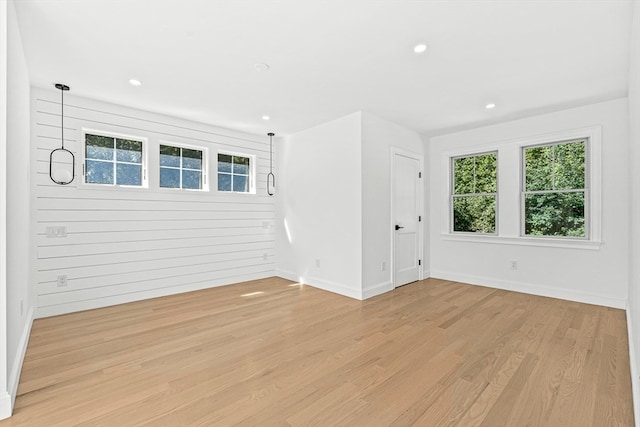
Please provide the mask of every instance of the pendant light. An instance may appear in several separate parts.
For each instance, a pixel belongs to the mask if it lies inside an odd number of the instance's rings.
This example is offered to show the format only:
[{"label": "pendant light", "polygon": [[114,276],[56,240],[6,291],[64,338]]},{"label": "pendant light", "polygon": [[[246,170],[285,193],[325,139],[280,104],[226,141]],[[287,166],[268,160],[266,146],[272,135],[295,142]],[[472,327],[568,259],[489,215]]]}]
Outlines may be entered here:
[{"label": "pendant light", "polygon": [[[64,92],[69,90],[70,86],[58,83],[54,86],[61,91],[61,148],[57,148],[52,151],[50,155],[50,169],[49,174],[52,181],[57,184],[62,185],[68,185],[74,180],[75,172],[75,157],[73,153],[64,147]],[[65,167],[71,163],[71,170]]]},{"label": "pendant light", "polygon": [[275,134],[273,132],[269,132],[267,135],[269,136],[270,142],[270,171],[268,175],[267,176],[267,194],[272,197],[275,193],[274,194],[275,184],[275,176],[273,172],[272,159],[273,152],[272,139]]}]

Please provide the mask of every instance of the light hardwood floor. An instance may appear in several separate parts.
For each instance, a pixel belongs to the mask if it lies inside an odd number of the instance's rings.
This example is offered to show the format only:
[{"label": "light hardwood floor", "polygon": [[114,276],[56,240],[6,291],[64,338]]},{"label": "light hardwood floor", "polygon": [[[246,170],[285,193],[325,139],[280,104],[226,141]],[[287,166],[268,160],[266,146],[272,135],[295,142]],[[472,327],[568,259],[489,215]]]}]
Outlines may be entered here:
[{"label": "light hardwood floor", "polygon": [[633,426],[633,419],[625,313],[619,310],[433,279],[417,282],[363,302],[274,278],[39,320],[34,323],[20,383],[14,416],[0,423],[4,426],[251,426],[525,426]]}]

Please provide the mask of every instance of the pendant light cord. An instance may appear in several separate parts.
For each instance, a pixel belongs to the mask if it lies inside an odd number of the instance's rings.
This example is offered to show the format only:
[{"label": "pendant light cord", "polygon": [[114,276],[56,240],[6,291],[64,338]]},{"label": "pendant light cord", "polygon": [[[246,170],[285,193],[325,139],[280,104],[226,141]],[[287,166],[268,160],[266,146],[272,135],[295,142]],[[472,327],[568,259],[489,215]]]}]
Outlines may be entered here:
[{"label": "pendant light cord", "polygon": [[61,89],[61,148],[64,149],[64,93],[65,89]]},{"label": "pendant light cord", "polygon": [[273,196],[274,192],[272,191],[272,187],[275,187],[275,175],[273,174],[272,159],[273,150],[272,145],[272,139],[275,134],[273,132],[269,132],[267,135],[269,136],[270,140],[270,171],[268,175],[267,176],[267,193],[269,196]]}]

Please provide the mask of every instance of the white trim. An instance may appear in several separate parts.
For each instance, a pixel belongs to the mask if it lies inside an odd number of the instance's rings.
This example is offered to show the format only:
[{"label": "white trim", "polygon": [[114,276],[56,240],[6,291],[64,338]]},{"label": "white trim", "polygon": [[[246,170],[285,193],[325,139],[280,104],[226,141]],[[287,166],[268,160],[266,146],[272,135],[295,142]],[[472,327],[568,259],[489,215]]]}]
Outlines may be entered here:
[{"label": "white trim", "polygon": [[[199,192],[209,192],[211,179],[209,172],[209,156],[207,147],[181,143],[160,139],[157,145],[158,155],[158,163],[157,167],[158,177],[157,187],[159,191],[174,191]],[[200,171],[202,175],[203,180],[201,189],[161,187],[160,182],[161,169],[164,167],[160,165],[160,150],[162,145],[176,148],[193,150],[202,152],[202,167]],[[182,161],[183,157],[181,152],[180,158],[181,160],[181,164],[179,168],[166,166],[166,168],[175,169],[179,170],[181,176],[183,170],[195,170],[193,169],[182,169]]]},{"label": "white trim", "polygon": [[5,419],[11,417],[12,413],[12,400],[10,395],[6,392],[2,391],[0,394],[0,420]]},{"label": "white trim", "polygon": [[276,269],[275,274],[278,277],[298,283],[301,283],[300,277],[296,274],[292,272],[286,271],[287,270]]},{"label": "white trim", "polygon": [[[149,189],[149,139],[146,137],[103,130],[82,127],[79,131],[80,132],[79,143],[80,151],[79,155],[80,161],[80,168],[75,170],[80,172],[80,183],[76,188],[91,189],[114,189],[119,190],[123,188],[132,189]],[[97,183],[87,183],[85,166],[86,160],[86,135],[88,134],[109,137],[116,139],[125,139],[142,142],[142,162],[141,166],[142,178],[140,186],[136,185],[105,184]],[[114,175],[114,182],[118,179]]]},{"label": "white trim", "polygon": [[547,247],[553,247],[577,249],[595,250],[599,250],[604,243],[595,241],[560,238],[555,239],[551,238],[525,237],[511,237],[487,235],[476,235],[469,233],[462,234],[458,233],[453,234],[443,233],[440,236],[443,240],[468,242],[513,245]]},{"label": "white trim", "polygon": [[[462,234],[462,236],[471,232],[457,231],[453,230],[454,226],[454,211],[453,207],[455,197],[470,197],[495,196],[494,214],[495,218],[493,233],[480,233],[474,234],[472,231],[470,235],[495,236],[499,235],[499,168],[500,163],[498,150],[486,152],[481,152],[453,157],[449,157],[448,192],[448,233],[455,235]],[[475,180],[475,166],[477,157],[485,156],[495,154],[496,164],[496,190],[492,193],[480,193],[454,194],[455,170],[455,160],[463,158],[474,158],[474,182]],[[475,190],[475,181],[474,188]]]},{"label": "white trim", "polygon": [[385,293],[393,290],[394,288],[392,281],[386,281],[381,283],[380,283],[362,291],[362,300],[363,300]]},{"label": "white trim", "polygon": [[[212,167],[211,170],[216,172],[211,174],[210,181],[214,191],[220,194],[236,194],[247,195],[245,194],[253,195],[257,194],[257,157],[256,155],[222,149],[217,149],[216,151],[215,158],[211,160],[215,163],[215,167]],[[249,171],[249,191],[245,192],[235,191],[222,191],[218,189],[218,155],[220,154],[247,158],[250,160]],[[214,177],[215,175],[215,185],[213,185]]]},{"label": "white trim", "polygon": [[328,281],[311,276],[304,277],[295,273],[288,271],[279,269],[275,271],[277,276],[298,283],[311,286],[320,289],[359,300],[362,300],[362,292],[335,282]]},{"label": "white trim", "polygon": [[422,261],[418,271],[418,279],[422,280],[424,276],[424,267],[425,263],[424,254],[424,226],[426,218],[424,204],[424,183],[426,179],[426,175],[424,165],[424,155],[397,147],[391,145],[390,150],[390,174],[389,178],[390,190],[390,201],[389,205],[391,222],[389,228],[391,234],[390,263],[392,288],[396,288],[395,247],[395,239],[396,235],[394,231],[395,220],[394,213],[394,170],[395,156],[399,155],[419,161],[419,170],[421,177],[418,181],[418,197],[417,204],[420,208],[420,215],[423,220],[418,223],[418,251],[419,259]]},{"label": "white trim", "polygon": [[301,277],[300,283],[334,293],[352,298],[359,300],[362,300],[362,291],[359,289],[354,289],[339,283],[325,280],[316,277],[310,276],[305,277]]},{"label": "white trim", "polygon": [[236,283],[273,277],[274,271],[272,271],[235,276],[229,278],[221,278],[216,280],[162,288],[152,289],[124,294],[61,304],[36,308],[35,318],[42,318],[75,312],[100,308],[121,304],[155,298],[195,291],[217,287],[231,285]]},{"label": "white trim", "polygon": [[[589,200],[587,209],[590,214],[589,223],[588,239],[581,240],[598,247],[602,241],[602,125],[561,131],[552,133],[502,141],[480,146],[469,146],[441,152],[441,199],[442,203],[440,218],[442,235],[447,234],[454,235],[450,231],[449,201],[451,189],[450,174],[451,165],[450,158],[497,150],[499,159],[505,153],[509,153],[513,150],[521,151],[523,147],[545,144],[575,139],[589,138],[588,160],[589,188]],[[466,234],[467,238],[477,240],[483,237],[494,237],[505,238],[547,240],[552,244],[546,246],[558,246],[554,243],[561,239],[542,237],[520,236],[520,225],[517,230],[506,230],[502,227],[497,227],[498,236]],[[510,177],[500,173],[502,161],[498,161],[498,171],[499,179],[522,179],[522,167],[521,154],[519,154],[520,163],[518,168],[519,172],[517,177]],[[500,195],[500,182],[497,197],[502,200],[516,195]],[[496,222],[504,224],[504,221],[500,221],[500,210],[498,210],[498,217]],[[566,247],[573,248],[579,246],[570,243]],[[522,185],[520,182],[519,189],[521,194]],[[519,193],[517,197],[519,202],[521,197]],[[541,244],[534,244],[534,246],[545,246]],[[565,239],[574,241],[576,239]]]},{"label": "white trim", "polygon": [[615,308],[620,309],[624,309],[626,305],[626,299],[622,298],[612,298],[606,295],[586,293],[528,283],[471,275],[436,270],[431,272],[431,277],[434,278],[459,282],[469,284],[517,292],[578,302]]},{"label": "white trim", "polygon": [[34,310],[32,306],[27,314],[25,325],[19,341],[17,351],[14,359],[12,371],[10,373],[8,383],[8,391],[11,397],[13,408],[17,394],[20,376],[28,344],[34,318]]},{"label": "white trim", "polygon": [[637,356],[636,345],[634,337],[636,336],[634,333],[630,302],[627,300],[626,309],[626,315],[628,339],[630,372],[632,388],[632,398],[634,410],[636,427],[640,427],[640,373],[637,364]]}]

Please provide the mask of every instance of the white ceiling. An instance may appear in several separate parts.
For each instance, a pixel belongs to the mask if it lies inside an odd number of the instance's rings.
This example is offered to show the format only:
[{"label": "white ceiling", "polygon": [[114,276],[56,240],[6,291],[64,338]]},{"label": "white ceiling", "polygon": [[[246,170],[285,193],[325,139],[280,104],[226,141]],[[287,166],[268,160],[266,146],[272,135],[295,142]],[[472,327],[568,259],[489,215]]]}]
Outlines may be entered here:
[{"label": "white ceiling", "polygon": [[[436,134],[626,96],[632,2],[620,0],[497,0],[491,1],[325,0],[15,0],[32,85],[50,87],[57,82],[68,84],[74,94],[260,134],[271,130],[282,136],[361,110],[365,110],[425,134]],[[430,47],[422,56],[413,52],[414,44],[425,41]],[[270,71],[257,72],[255,63],[268,63]],[[129,78],[141,79],[142,87],[131,87]],[[490,101],[498,105],[493,111],[483,108]],[[265,113],[272,118],[268,123],[260,119]]]}]

